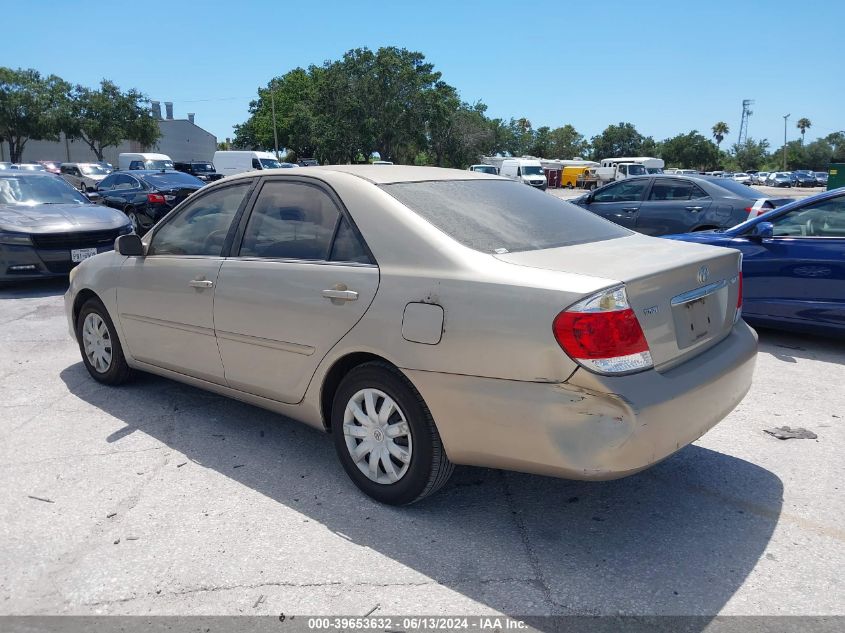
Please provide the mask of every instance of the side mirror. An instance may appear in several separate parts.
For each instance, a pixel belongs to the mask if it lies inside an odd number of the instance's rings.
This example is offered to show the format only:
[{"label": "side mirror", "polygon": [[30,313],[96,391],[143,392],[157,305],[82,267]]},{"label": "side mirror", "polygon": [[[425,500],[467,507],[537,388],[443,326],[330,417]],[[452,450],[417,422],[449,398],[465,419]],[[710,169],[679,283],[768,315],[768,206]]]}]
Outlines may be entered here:
[{"label": "side mirror", "polygon": [[95,191],[89,191],[82,193],[90,202],[95,203],[99,203],[101,200],[101,195]]},{"label": "side mirror", "polygon": [[759,240],[768,239],[773,237],[773,224],[770,222],[758,222],[752,231],[751,236],[752,237]]},{"label": "side mirror", "polygon": [[144,249],[140,237],[136,234],[128,234],[126,235],[122,235],[116,238],[114,248],[121,255],[125,256],[144,257]]}]

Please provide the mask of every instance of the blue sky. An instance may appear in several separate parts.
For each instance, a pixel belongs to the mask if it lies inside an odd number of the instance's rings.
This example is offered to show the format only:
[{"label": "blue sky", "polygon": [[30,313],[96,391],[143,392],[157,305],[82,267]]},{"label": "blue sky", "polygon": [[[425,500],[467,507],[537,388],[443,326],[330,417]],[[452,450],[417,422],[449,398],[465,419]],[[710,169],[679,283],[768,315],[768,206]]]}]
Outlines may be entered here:
[{"label": "blue sky", "polygon": [[393,45],[421,51],[467,101],[484,100],[492,117],[526,116],[534,126],[572,124],[589,139],[609,124],[629,120],[643,133],[661,139],[696,128],[709,136],[711,124],[724,119],[732,129],[727,144],[736,140],[743,98],[755,99],[749,135],[769,139],[774,148],[783,142],[783,115],[790,113],[789,139],[799,137],[793,123],[804,115],[814,122],[807,139],[845,128],[845,70],[841,61],[842,25],[845,21],[845,3],[762,1],[635,1],[467,2],[463,1],[375,2],[361,0],[306,2],[217,1],[165,2],[27,2],[14,4],[15,28],[4,29],[0,44],[0,64],[55,73],[72,82],[92,85],[107,77],[125,88],[136,87],[158,101],[174,101],[177,118],[196,111],[196,122],[222,139],[232,135],[232,125],[247,119],[247,107],[258,86],[295,67],[339,58],[348,48]]}]

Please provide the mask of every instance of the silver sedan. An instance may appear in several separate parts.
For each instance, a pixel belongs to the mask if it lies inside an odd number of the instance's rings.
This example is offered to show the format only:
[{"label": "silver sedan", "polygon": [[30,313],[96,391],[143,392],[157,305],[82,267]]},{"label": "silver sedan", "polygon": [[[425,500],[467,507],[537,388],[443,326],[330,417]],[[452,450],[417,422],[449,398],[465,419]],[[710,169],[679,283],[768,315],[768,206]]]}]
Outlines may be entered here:
[{"label": "silver sedan", "polygon": [[737,251],[641,236],[555,197],[499,177],[465,171],[385,165],[321,167],[246,173],[219,181],[184,201],[143,237],[127,235],[116,240],[116,252],[97,255],[75,269],[65,299],[69,326],[92,378],[116,386],[140,369],[280,412],[331,434],[343,468],[360,489],[381,502],[405,505],[440,489],[458,463],[584,479],[610,479],[641,471],[698,438],[739,404],[751,384],[757,336],[741,319],[740,255]]}]

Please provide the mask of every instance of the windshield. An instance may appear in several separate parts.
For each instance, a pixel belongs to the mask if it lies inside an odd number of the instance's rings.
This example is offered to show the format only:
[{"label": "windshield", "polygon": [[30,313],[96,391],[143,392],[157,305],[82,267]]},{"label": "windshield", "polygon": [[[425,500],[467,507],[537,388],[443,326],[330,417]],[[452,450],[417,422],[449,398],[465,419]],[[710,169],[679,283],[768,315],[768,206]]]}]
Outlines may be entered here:
[{"label": "windshield", "polygon": [[[663,170],[660,168],[647,168],[647,173],[652,174],[656,174],[663,173]],[[688,169],[682,173],[690,173]]]},{"label": "windshield", "polygon": [[111,172],[107,169],[99,165],[80,165],[79,167],[81,172],[86,175],[102,175],[104,176]]},{"label": "windshield", "polygon": [[627,170],[628,175],[632,176],[637,175],[645,175],[648,173],[644,166],[637,164],[631,164],[627,166]]},{"label": "windshield", "polygon": [[280,162],[273,159],[259,158],[260,163],[264,169],[271,169],[280,168],[281,166]]},{"label": "windshield", "polygon": [[541,166],[532,166],[522,166],[522,174],[528,176],[543,175],[543,170]]},{"label": "windshield", "polygon": [[0,179],[0,204],[20,204],[25,205],[48,204],[81,204],[88,203],[87,199],[64,180],[58,177],[50,175],[40,176],[35,175],[27,176],[10,176],[2,175]]},{"label": "windshield", "polygon": [[193,163],[192,166],[194,171],[199,172],[214,172],[215,170],[213,164],[209,163]]},{"label": "windshield", "polygon": [[607,221],[582,208],[513,181],[485,179],[399,183],[381,186],[385,191],[456,241],[470,248],[487,253],[498,253],[537,250],[623,237],[631,234],[628,230]]},{"label": "windshield", "polygon": [[474,171],[478,172],[492,174],[496,176],[497,172],[494,166],[480,165],[474,167]]},{"label": "windshield", "polygon": [[154,170],[167,169],[174,169],[174,163],[170,160],[145,160],[144,163],[146,169]]},{"label": "windshield", "polygon": [[188,186],[198,188],[204,185],[202,181],[191,175],[186,173],[173,171],[175,172],[169,172],[153,174],[148,174],[143,177],[145,181],[158,189],[169,189],[177,187]]}]

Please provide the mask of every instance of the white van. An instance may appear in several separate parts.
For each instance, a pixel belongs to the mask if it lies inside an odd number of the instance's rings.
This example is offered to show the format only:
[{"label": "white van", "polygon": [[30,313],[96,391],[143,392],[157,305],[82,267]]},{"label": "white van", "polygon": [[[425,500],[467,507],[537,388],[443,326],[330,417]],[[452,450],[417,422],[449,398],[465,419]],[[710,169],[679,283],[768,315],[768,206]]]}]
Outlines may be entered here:
[{"label": "white van", "polygon": [[255,170],[273,169],[282,167],[283,166],[276,158],[273,153],[260,151],[216,151],[212,161],[216,169],[217,173],[227,176]]},{"label": "white van", "polygon": [[538,159],[514,158],[503,159],[498,175],[524,183],[539,189],[546,190],[547,186],[547,180],[541,163]]},{"label": "white van", "polygon": [[125,170],[148,169],[174,169],[174,164],[171,158],[165,154],[155,153],[120,153],[118,157],[118,170]]}]

